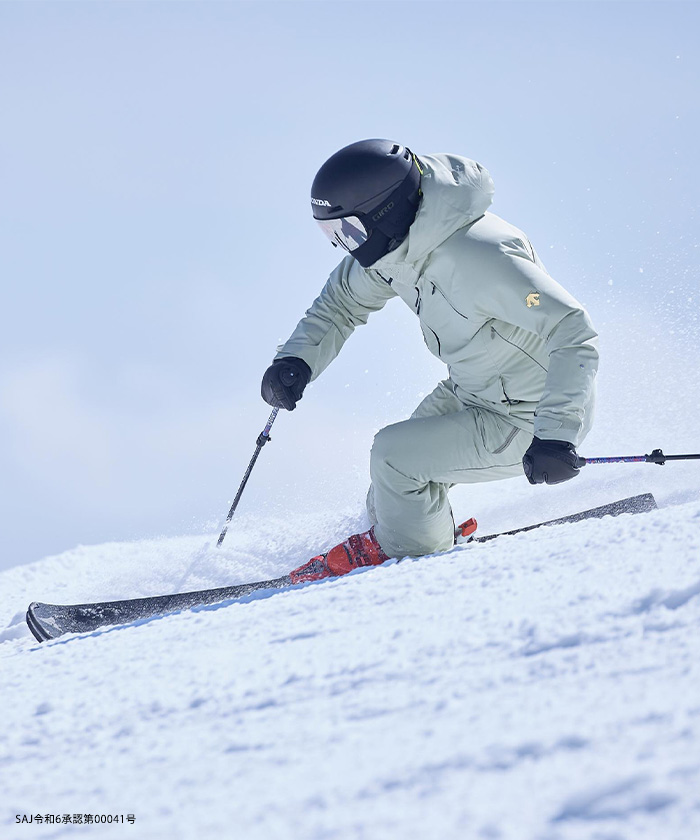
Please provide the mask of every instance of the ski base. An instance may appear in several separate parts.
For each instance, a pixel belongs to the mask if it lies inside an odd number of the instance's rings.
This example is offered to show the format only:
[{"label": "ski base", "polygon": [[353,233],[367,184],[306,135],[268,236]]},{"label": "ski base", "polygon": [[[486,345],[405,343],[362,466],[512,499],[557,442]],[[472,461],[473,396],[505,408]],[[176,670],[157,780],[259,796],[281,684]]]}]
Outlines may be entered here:
[{"label": "ski base", "polygon": [[[254,592],[283,589],[293,585],[290,574],[276,579],[218,588],[162,596],[75,605],[56,605],[37,602],[30,604],[26,616],[27,624],[34,637],[40,642],[51,640],[68,633],[82,633],[94,631],[106,626],[123,625],[187,609],[243,598]],[[521,533],[543,527],[626,513],[636,514],[652,510],[657,506],[652,494],[642,494],[578,513],[506,532],[480,537],[471,536],[466,542],[485,542],[499,537]]]}]

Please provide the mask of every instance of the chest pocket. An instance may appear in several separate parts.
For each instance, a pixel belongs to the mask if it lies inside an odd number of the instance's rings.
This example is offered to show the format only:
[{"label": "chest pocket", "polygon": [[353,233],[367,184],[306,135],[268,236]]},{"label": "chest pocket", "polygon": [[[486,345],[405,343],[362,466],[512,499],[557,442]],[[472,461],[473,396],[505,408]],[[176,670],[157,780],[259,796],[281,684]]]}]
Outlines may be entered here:
[{"label": "chest pocket", "polygon": [[478,326],[448,300],[439,287],[422,277],[415,289],[416,295],[415,310],[419,318],[425,341],[431,351],[449,364],[464,356],[465,347],[478,330]]}]

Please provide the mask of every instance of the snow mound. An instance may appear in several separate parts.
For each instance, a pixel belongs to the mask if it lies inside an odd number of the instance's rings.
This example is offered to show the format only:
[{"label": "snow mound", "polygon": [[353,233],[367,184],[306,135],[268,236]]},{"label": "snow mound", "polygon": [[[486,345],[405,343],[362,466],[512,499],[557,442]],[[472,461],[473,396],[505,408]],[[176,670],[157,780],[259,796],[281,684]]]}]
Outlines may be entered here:
[{"label": "snow mound", "polygon": [[[5,631],[2,658],[4,720],[1,771],[3,837],[74,835],[73,825],[16,826],[16,814],[135,814],[134,836],[154,838],[235,836],[252,840],[276,838],[498,838],[502,840],[583,840],[617,838],[680,840],[700,836],[700,501],[652,512],[560,526],[455,549],[443,555],[397,563],[240,604],[208,607],[122,628],[37,645],[20,622],[29,599],[79,601],[164,592],[276,576],[318,547],[318,534],[334,539],[326,521],[308,519],[283,532],[249,519],[221,555],[194,537],[86,547],[1,575]],[[333,519],[338,532],[363,524],[358,514]],[[81,825],[81,837],[104,837],[110,827]]]}]

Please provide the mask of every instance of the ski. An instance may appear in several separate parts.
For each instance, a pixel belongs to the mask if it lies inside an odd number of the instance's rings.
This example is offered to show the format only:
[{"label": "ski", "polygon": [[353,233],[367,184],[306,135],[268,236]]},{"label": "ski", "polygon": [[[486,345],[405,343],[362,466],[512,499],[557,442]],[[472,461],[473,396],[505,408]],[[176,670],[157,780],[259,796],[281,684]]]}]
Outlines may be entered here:
[{"label": "ski", "polygon": [[[56,605],[37,602],[31,603],[27,611],[26,618],[29,629],[39,642],[55,639],[67,633],[87,633],[109,626],[129,624],[192,608],[241,599],[255,592],[280,590],[293,586],[290,574],[276,579],[231,586],[161,596],[74,605]],[[652,494],[642,494],[571,515],[502,533],[478,537],[470,536],[466,542],[485,542],[499,537],[521,533],[543,527],[626,513],[636,514],[655,509],[657,505]],[[476,525],[473,520],[469,520],[472,532]]]},{"label": "ski", "polygon": [[30,604],[26,617],[29,628],[37,640],[41,642],[56,638],[66,633],[80,633],[89,632],[105,626],[127,624],[150,618],[199,606],[204,606],[242,598],[256,591],[282,589],[292,585],[290,576],[286,575],[277,579],[169,595],[74,605],[56,605],[37,602]]},{"label": "ski", "polygon": [[588,519],[602,518],[606,516],[615,516],[625,513],[637,514],[657,509],[656,501],[651,493],[646,493],[609,503],[595,508],[536,524],[522,527],[505,532],[477,537],[472,536],[467,542],[486,542],[497,538],[526,532],[543,527],[562,524],[573,523]]}]

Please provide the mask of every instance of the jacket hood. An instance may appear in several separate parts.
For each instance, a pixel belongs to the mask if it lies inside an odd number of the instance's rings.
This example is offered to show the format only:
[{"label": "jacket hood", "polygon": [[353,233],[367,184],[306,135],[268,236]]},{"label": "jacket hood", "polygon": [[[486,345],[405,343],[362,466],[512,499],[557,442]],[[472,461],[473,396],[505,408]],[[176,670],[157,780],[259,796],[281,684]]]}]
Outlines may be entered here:
[{"label": "jacket hood", "polygon": [[481,217],[492,203],[494,184],[488,171],[478,163],[462,156],[448,154],[420,155],[418,160],[423,171],[421,181],[422,199],[414,221],[411,226],[407,237],[398,248],[376,262],[376,266],[406,261],[414,263],[422,259],[456,231]]}]

